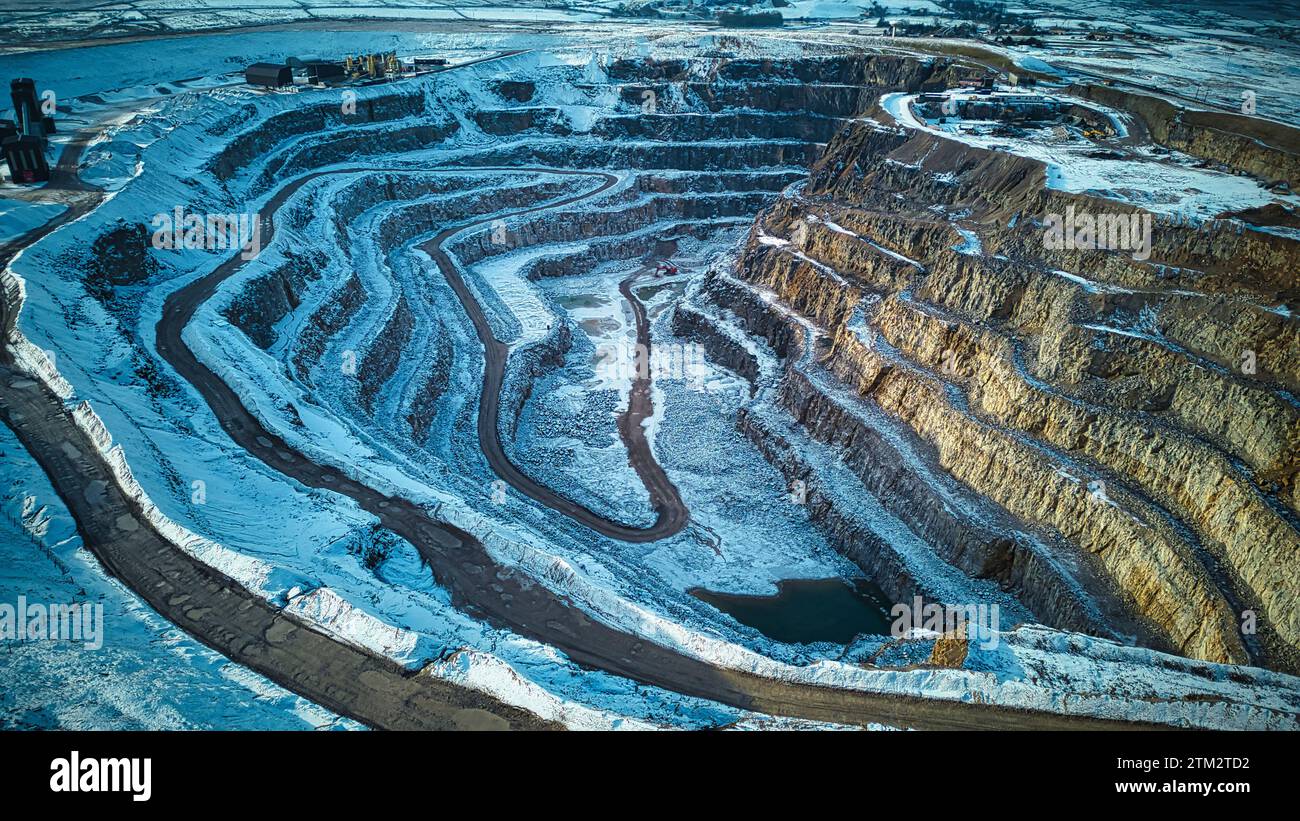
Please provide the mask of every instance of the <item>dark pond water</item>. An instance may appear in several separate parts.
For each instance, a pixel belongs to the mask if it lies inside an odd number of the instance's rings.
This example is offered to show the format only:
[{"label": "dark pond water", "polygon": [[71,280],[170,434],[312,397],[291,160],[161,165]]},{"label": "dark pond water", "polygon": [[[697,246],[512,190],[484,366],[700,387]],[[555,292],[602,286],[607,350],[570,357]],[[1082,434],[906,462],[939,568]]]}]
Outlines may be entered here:
[{"label": "dark pond water", "polygon": [[892,604],[878,587],[866,579],[846,580],[833,578],[809,580],[784,580],[778,583],[779,592],[772,596],[742,595],[709,591],[702,588],[690,589],[691,594],[775,640],[788,643],[830,642],[847,645],[856,635],[863,633],[888,635],[890,622],[889,610]]}]

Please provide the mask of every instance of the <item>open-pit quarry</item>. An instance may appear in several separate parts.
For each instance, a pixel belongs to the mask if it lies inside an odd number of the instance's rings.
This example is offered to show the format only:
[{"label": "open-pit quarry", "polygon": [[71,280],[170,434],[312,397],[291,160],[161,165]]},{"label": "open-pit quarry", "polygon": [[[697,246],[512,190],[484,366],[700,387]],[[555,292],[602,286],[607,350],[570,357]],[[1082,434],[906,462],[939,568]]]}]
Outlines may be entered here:
[{"label": "open-pit quarry", "polygon": [[[181,686],[205,688],[197,663],[224,669],[214,700],[238,682],[302,726],[450,729],[825,727],[944,729],[1206,728],[1298,729],[1300,706],[1300,301],[1299,130],[1286,122],[1182,102],[1118,84],[1007,67],[984,53],[892,38],[764,33],[624,35],[426,36],[423,46],[453,55],[434,70],[363,86],[263,89],[220,74],[65,93],[51,183],[20,198],[30,218],[4,240],[0,413],[8,551],[48,556],[62,574],[103,573],[87,596],[132,597],[132,635],[166,635]],[[149,681],[126,680],[114,709],[42,712],[7,702],[4,723],[15,726],[224,726],[219,714],[148,707]],[[33,648],[15,662],[58,679],[61,660]]]}]

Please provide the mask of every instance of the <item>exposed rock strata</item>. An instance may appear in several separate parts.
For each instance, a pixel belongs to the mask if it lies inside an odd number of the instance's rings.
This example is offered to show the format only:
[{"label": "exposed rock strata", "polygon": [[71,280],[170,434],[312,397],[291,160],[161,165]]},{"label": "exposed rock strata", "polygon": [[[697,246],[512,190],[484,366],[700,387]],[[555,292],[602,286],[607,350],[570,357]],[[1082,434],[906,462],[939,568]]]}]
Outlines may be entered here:
[{"label": "exposed rock strata", "polygon": [[[1094,197],[1049,190],[1041,163],[895,127],[880,110],[838,132],[817,163],[806,187],[760,214],[736,271],[746,286],[771,293],[782,310],[744,299],[719,280],[710,289],[756,334],[785,356],[799,320],[823,338],[815,362],[867,410],[901,425],[962,488],[992,502],[1015,523],[1074,554],[1072,571],[1018,576],[994,569],[1013,544],[999,528],[937,527],[937,503],[918,480],[898,481],[914,467],[905,460],[872,457],[869,431],[856,428],[842,398],[787,361],[780,401],[815,438],[837,445],[848,461],[869,465],[860,480],[889,509],[911,508],[907,527],[972,576],[995,577],[1050,624],[1070,621],[1062,602],[1084,590],[1117,602],[1153,641],[1194,657],[1295,669],[1300,657],[1300,534],[1297,530],[1300,412],[1295,396],[1300,328],[1286,306],[1296,303],[1297,242],[1226,219],[1191,226],[1156,217],[1151,258],[1144,261],[1110,251],[1049,250],[1042,241],[1045,216],[1072,207],[1085,211],[1138,210]],[[1288,174],[1286,153],[1261,148],[1254,159],[1191,129],[1211,127],[1196,116],[1158,128],[1151,111],[1157,140],[1265,176]],[[1257,635],[1239,630],[1245,609],[1260,615]],[[686,316],[679,324],[700,332],[701,321]],[[708,350],[735,360],[722,344]]]}]

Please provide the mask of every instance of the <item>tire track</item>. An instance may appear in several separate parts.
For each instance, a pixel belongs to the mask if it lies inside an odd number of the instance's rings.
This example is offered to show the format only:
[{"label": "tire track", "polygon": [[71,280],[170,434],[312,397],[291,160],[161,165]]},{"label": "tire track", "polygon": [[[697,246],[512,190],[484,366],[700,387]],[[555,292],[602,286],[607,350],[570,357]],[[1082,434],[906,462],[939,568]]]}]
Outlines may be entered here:
[{"label": "tire track", "polygon": [[[221,267],[169,296],[158,324],[158,352],[198,390],[227,434],[251,455],[302,484],[347,495],[417,547],[439,583],[449,590],[454,605],[490,623],[556,647],[579,664],[677,692],[765,713],[840,723],[881,723],[925,729],[1062,729],[1136,727],[1145,725],[972,703],[883,694],[795,683],[710,664],[593,620],[565,598],[498,562],[471,535],[440,523],[411,501],[388,497],[329,468],[311,462],[254,419],[231,390],[193,356],[179,336],[197,308],[243,263],[237,253]],[[433,700],[392,692],[377,684],[365,665],[388,661],[331,638],[276,611],[266,614],[286,625],[272,632],[237,629],[241,615],[267,605],[221,573],[193,559],[153,531],[136,504],[122,495],[111,475],[98,479],[84,460],[71,467],[58,461],[61,442],[83,441],[60,400],[32,379],[4,367],[6,390],[0,400],[3,416],[44,469],[75,517],[88,546],[108,570],[170,620],[209,646],[303,696],[375,726],[482,726],[491,715],[512,715],[511,726],[540,726],[533,717],[467,689],[397,670],[403,680],[427,679],[447,688]],[[222,598],[203,618],[189,618],[179,597],[202,589]],[[302,636],[314,643],[292,651],[299,669],[285,665],[273,646],[287,636]],[[319,172],[288,184],[267,206],[277,206]],[[350,668],[334,666],[329,661],[339,650],[359,654]],[[259,216],[269,242],[274,229],[271,210]],[[152,544],[121,536],[123,531],[159,536]],[[37,436],[33,418],[62,428]],[[476,712],[449,716],[438,704]],[[38,232],[41,236],[71,218],[66,216]],[[31,403],[28,409],[12,412],[20,399]],[[64,154],[75,174],[76,156]],[[376,700],[389,699],[387,708],[376,709]],[[86,442],[94,460],[102,461],[90,442]],[[78,209],[76,217],[92,210],[94,204]],[[20,247],[40,237],[33,231]]]},{"label": "tire track", "polygon": [[[532,168],[519,170],[602,179],[600,185],[587,192],[541,205],[486,217],[445,229],[420,247],[434,260],[471,319],[485,353],[485,374],[480,396],[477,432],[481,448],[494,472],[522,494],[606,536],[628,542],[641,543],[659,540],[680,532],[691,519],[680,494],[654,456],[641,423],[652,415],[649,376],[637,376],[630,394],[628,411],[619,417],[618,428],[628,451],[629,461],[649,492],[657,520],[648,528],[635,528],[610,520],[536,482],[516,466],[503,451],[498,423],[500,395],[510,348],[495,337],[487,317],[442,245],[453,236],[477,225],[568,205],[599,195],[618,182],[617,176],[603,172]],[[649,357],[650,334],[644,308],[625,287],[627,280],[619,288],[632,305],[636,318],[638,343],[644,345]]]},{"label": "tire track", "polygon": [[[245,262],[237,253],[214,271],[167,297],[156,331],[158,353],[199,392],[231,439],[255,458],[303,485],[346,495],[416,547],[440,585],[449,590],[453,605],[500,628],[554,647],[580,665],[672,691],[762,713],[838,723],[881,724],[928,729],[1059,729],[1139,727],[1133,723],[1003,707],[977,702],[945,701],[792,682],[713,664],[592,619],[565,595],[556,593],[515,568],[498,563],[479,540],[465,531],[437,520],[412,500],[387,496],[333,468],[313,462],[254,418],[229,386],[201,364],[180,337],[198,306],[211,297],[220,283],[240,269]],[[274,213],[302,184],[329,173],[383,171],[369,167],[313,173],[285,185],[260,215],[264,248],[274,237]],[[507,170],[606,176],[602,173],[515,167]],[[468,225],[460,225],[437,236],[429,251],[445,256],[437,243]],[[465,168],[450,168],[451,173],[465,173]],[[577,196],[590,197],[604,188]]]}]

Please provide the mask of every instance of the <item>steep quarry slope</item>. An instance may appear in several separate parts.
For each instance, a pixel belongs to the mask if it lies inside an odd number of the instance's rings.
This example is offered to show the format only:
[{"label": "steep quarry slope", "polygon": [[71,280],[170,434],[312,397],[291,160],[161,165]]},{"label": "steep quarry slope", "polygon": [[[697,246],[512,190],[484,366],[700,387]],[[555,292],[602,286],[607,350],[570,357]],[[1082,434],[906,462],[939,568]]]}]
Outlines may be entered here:
[{"label": "steep quarry slope", "polygon": [[1132,113],[1157,144],[1248,173],[1269,182],[1284,181],[1294,188],[1300,185],[1300,131],[1282,123],[1241,114],[1204,110],[1187,110],[1161,98],[1124,91],[1110,86],[1088,84],[1069,87],[1072,94]]},{"label": "steep quarry slope", "polygon": [[[1041,164],[898,128],[876,105],[883,95],[946,87],[957,80],[952,63],[897,54],[759,59],[606,59],[583,52],[511,54],[420,78],[360,88],[355,113],[340,106],[336,89],[282,94],[221,91],[176,114],[133,176],[64,242],[25,255],[25,331],[56,348],[79,393],[91,398],[159,507],[233,547],[204,555],[251,591],[416,670],[477,653],[589,706],[664,700],[663,724],[716,725],[712,715],[683,716],[679,694],[833,720],[865,716],[873,698],[947,699],[935,727],[989,704],[1098,717],[1248,726],[1294,723],[1292,684],[1269,672],[1211,667],[1060,631],[1079,631],[1209,659],[1292,669],[1297,345],[1290,315],[1292,240],[1226,220],[1195,227],[1161,223],[1149,262],[1108,253],[1046,251],[1042,215],[1101,202],[1049,189]],[[926,651],[924,638],[789,645],[770,640],[690,594],[702,576],[761,587],[770,578],[852,575],[851,559],[893,599],[999,605],[1009,655]],[[572,295],[635,314],[631,285],[670,255],[684,270],[640,288],[655,346],[691,339],[750,384],[713,367],[718,394],[655,378],[652,454],[691,505],[688,527],[652,542],[616,539],[573,513],[573,502],[632,531],[653,519],[614,420],[619,391],[588,387],[590,338]],[[146,222],[178,205],[193,212],[259,209],[275,236],[246,263],[224,251],[173,253],[149,246]],[[494,498],[504,472],[482,446],[490,354],[508,349],[495,418],[505,457],[561,498]],[[1286,164],[1266,150],[1246,149],[1231,165],[1283,180]],[[392,559],[353,541],[353,526],[399,534]],[[192,476],[239,498],[196,512]],[[1212,145],[1170,126],[1156,138],[1192,149]],[[593,449],[586,425],[607,425],[611,448]],[[1138,673],[1143,687],[1111,687],[1112,669]],[[1233,714],[1236,684],[1263,714]],[[1236,629],[1246,609],[1258,614],[1258,635]],[[1083,659],[1115,665],[1079,676]]]},{"label": "steep quarry slope", "polygon": [[[470,275],[499,257],[524,280],[581,274],[614,260],[643,261],[675,238],[705,239],[742,228],[785,187],[800,179],[833,135],[884,91],[914,89],[943,77],[932,65],[901,57],[876,58],[804,58],[779,62],[739,60],[617,60],[606,66],[549,66],[531,73],[488,71],[468,85],[440,87],[430,94],[404,88],[366,101],[363,122],[348,121],[329,105],[296,107],[240,130],[237,120],[221,126],[237,133],[211,167],[217,178],[261,192],[292,175],[365,153],[396,156],[375,172],[343,174],[292,201],[284,217],[295,240],[264,253],[222,312],[260,347],[276,356],[313,396],[405,456],[416,459],[457,411],[459,398],[442,399],[451,376],[468,366],[453,337],[446,291],[424,285],[428,273],[415,246],[438,228],[549,201],[588,185],[580,179],[548,177],[526,169],[610,169],[623,180],[596,200],[466,230],[446,246]],[[502,401],[502,436],[511,440],[528,394],[528,381],[554,366],[570,344],[569,323],[547,320],[539,338],[531,338],[485,284],[475,287],[508,336],[521,334]],[[426,173],[403,153],[433,147],[441,173]],[[330,221],[312,221],[314,213],[330,213]],[[245,171],[254,156],[266,159]]]},{"label": "steep quarry slope", "polygon": [[[1121,637],[1202,659],[1300,670],[1300,484],[1299,325],[1293,315],[1300,246],[1294,238],[1225,218],[1192,223],[1156,216],[1149,260],[1112,250],[1049,250],[1043,238],[1047,216],[1067,211],[1133,214],[1134,206],[1051,188],[1042,163],[903,127],[879,108],[837,133],[808,179],[759,216],[733,273],[717,271],[697,298],[695,325],[720,338],[742,327],[784,357],[784,370],[770,383],[798,430],[753,413],[743,423],[792,476],[833,484],[784,446],[799,434],[828,445],[871,496],[946,562],[1017,593],[1044,623]],[[1160,141],[1270,181],[1293,178],[1295,131],[1275,126],[1272,144],[1150,105],[1136,112]],[[853,532],[865,563],[892,579],[895,595],[928,585],[908,566],[897,538]],[[844,529],[856,502],[825,492],[823,518],[829,528]],[[752,360],[732,344],[730,360]],[[1111,106],[1127,101],[1099,92]]]}]

